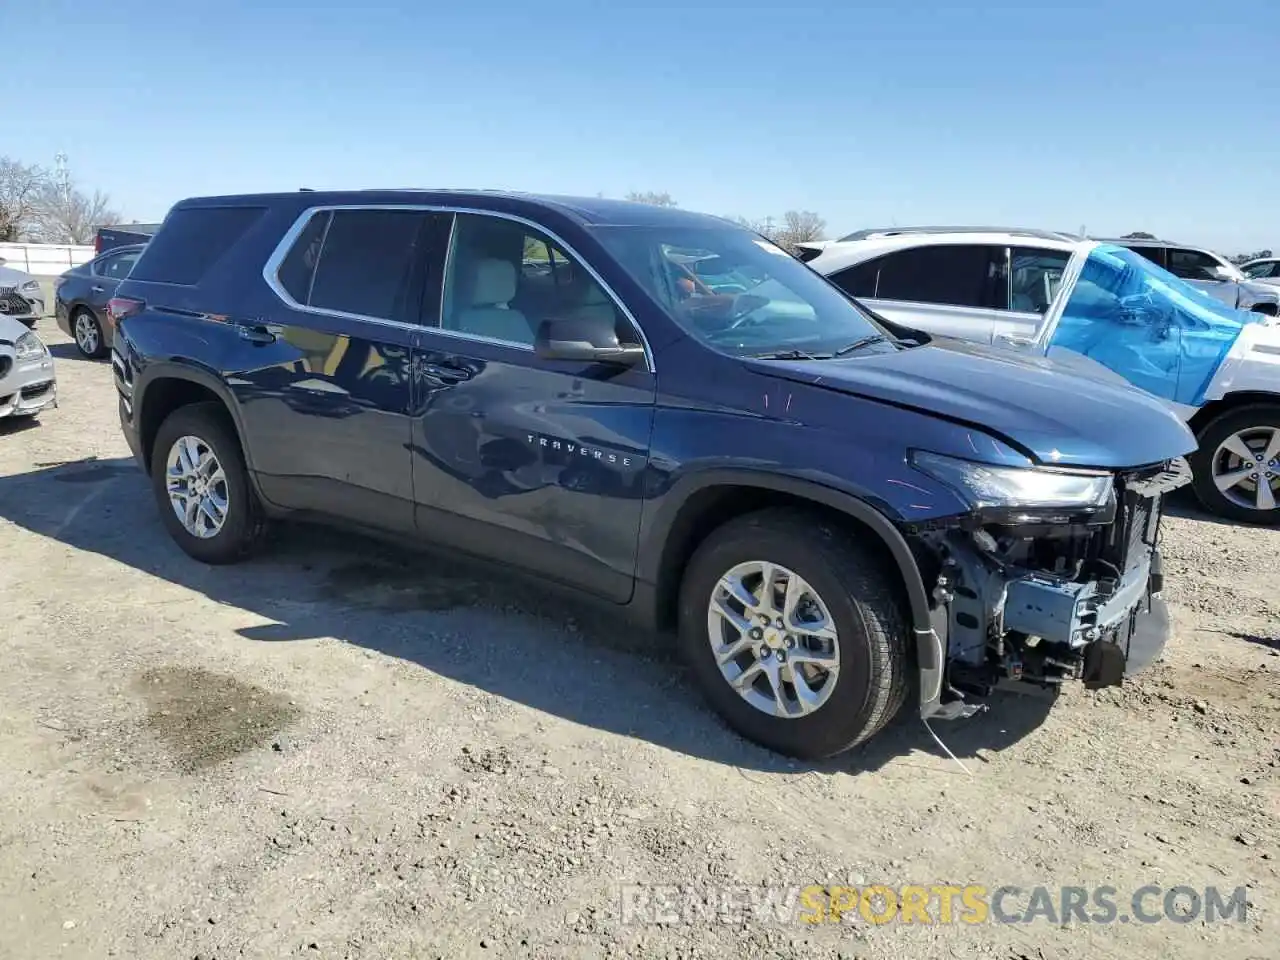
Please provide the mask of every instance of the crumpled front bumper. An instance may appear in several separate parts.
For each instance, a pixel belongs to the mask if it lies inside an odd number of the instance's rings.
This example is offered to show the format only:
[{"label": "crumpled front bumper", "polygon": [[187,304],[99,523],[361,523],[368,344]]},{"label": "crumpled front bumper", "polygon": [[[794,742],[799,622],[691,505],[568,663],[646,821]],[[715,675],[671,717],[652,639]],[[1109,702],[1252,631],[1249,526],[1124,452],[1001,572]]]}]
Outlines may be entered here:
[{"label": "crumpled front bumper", "polygon": [[[1008,583],[1004,613],[1004,627],[1084,654],[1086,664],[1102,662],[1097,657],[1107,655],[1109,681],[1118,683],[1122,676],[1132,676],[1158,658],[1172,633],[1166,605],[1160,596],[1162,581],[1160,554],[1157,549],[1136,563],[1114,584],[1066,582],[1034,573]],[[1113,644],[1119,651],[1087,649],[1095,644]],[[1090,679],[1087,665],[1085,681]]]}]

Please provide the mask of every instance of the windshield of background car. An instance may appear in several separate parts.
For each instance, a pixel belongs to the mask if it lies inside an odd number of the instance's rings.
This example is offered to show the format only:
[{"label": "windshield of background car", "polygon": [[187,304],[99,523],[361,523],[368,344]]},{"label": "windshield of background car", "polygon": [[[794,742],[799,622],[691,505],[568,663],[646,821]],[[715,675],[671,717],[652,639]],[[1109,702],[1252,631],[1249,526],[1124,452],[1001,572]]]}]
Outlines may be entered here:
[{"label": "windshield of background car", "polygon": [[727,226],[723,229],[698,227],[609,226],[596,229],[597,235],[607,249],[689,334],[721,352],[739,356],[754,356],[795,350],[814,355],[829,354],[864,338],[880,335],[889,338],[889,349],[896,349],[890,335],[827,281],[779,247],[752,232]]},{"label": "windshield of background car", "polygon": [[1208,293],[1184,281],[1133,251],[1112,245],[1098,245],[1090,253],[1054,327],[1047,337],[1047,346],[1067,349],[1092,358],[1152,393],[1185,403],[1194,403],[1246,324],[1263,320],[1262,315],[1232,309]]}]

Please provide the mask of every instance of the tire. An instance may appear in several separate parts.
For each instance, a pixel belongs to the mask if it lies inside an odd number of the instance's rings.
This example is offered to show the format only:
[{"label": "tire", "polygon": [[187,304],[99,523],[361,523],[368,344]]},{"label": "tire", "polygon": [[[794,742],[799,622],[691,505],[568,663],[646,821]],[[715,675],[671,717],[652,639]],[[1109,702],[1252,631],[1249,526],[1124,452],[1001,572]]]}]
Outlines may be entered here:
[{"label": "tire", "polygon": [[[228,423],[225,409],[219,403],[207,402],[180,407],[166,418],[157,431],[151,458],[151,482],[164,525],[177,544],[191,557],[208,564],[230,564],[247,558],[261,541],[265,523],[261,507],[250,484],[238,439]],[[224,506],[221,524],[214,533],[201,537],[190,531],[178,515],[169,493],[169,457],[180,439],[195,439],[197,450],[210,452],[221,470],[223,482],[216,484],[216,496]],[[196,517],[202,525],[213,526],[206,515]]]},{"label": "tire", "polygon": [[[680,648],[707,700],[733,729],[752,741],[784,754],[810,760],[827,757],[849,749],[880,731],[897,713],[907,696],[911,666],[908,644],[911,635],[901,604],[897,573],[887,574],[884,557],[853,540],[848,532],[818,514],[794,508],[773,508],[740,517],[715,530],[696,550],[684,572],[679,605]],[[732,687],[713,653],[711,629],[720,621],[709,609],[723,577],[758,560],[775,564],[802,578],[815,592],[835,628],[839,664],[826,697],[812,712],[788,716],[772,715],[754,705]],[[749,653],[742,655],[750,670],[752,660],[764,660]],[[752,681],[753,695],[759,703],[758,681]],[[726,637],[738,635],[735,627],[725,627]],[[775,631],[762,642],[777,641]],[[766,677],[763,690],[772,688]]]},{"label": "tire", "polygon": [[[1280,524],[1280,453],[1263,460],[1246,461],[1223,447],[1234,438],[1242,439],[1254,453],[1265,453],[1268,445],[1267,431],[1277,431],[1275,437],[1280,438],[1280,405],[1260,404],[1233,409],[1211,420],[1198,434],[1199,448],[1190,458],[1193,474],[1192,485],[1199,502],[1211,513],[1234,521],[1255,524]],[[1250,477],[1225,490],[1219,488],[1215,475],[1229,478],[1231,474],[1245,471],[1249,462],[1259,463],[1257,480]],[[1270,483],[1273,505],[1268,509],[1259,509],[1258,502],[1267,503],[1267,497],[1258,485],[1264,482]]]},{"label": "tire", "polygon": [[92,311],[82,306],[71,315],[70,324],[72,335],[78,351],[87,359],[100,359],[106,355],[107,349],[104,344],[104,337],[101,325]]}]

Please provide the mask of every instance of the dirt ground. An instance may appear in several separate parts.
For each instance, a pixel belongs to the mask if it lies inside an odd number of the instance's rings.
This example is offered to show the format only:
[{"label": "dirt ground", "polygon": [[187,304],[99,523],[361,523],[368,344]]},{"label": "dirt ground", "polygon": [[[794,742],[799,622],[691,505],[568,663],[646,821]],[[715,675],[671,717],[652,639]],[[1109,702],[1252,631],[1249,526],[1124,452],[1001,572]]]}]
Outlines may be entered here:
[{"label": "dirt ground", "polygon": [[[798,765],[742,742],[706,710],[665,647],[552,597],[438,557],[407,555],[314,530],[280,529],[262,557],[236,568],[206,568],[183,556],[160,527],[154,503],[118,432],[109,365],[82,361],[50,322],[40,328],[57,353],[61,405],[34,424],[0,424],[0,752],[0,957],[363,958],[518,956],[1018,958],[1280,957],[1280,531],[1220,525],[1181,501],[1165,525],[1167,589],[1178,629],[1164,661],[1121,690],[997,698],[987,714],[935,727],[969,772],[943,754],[911,710],[872,743],[825,765]],[[1187,901],[1161,922],[1082,923],[1041,911],[1030,923],[870,923],[855,910],[833,925],[746,909],[719,914],[650,909],[679,885],[691,902],[809,887],[879,884],[1003,887],[1113,886],[1125,920],[1131,894],[1147,885],[1247,891],[1246,917],[1211,923]],[[1014,914],[1030,905],[1026,893],[1005,905]]]}]

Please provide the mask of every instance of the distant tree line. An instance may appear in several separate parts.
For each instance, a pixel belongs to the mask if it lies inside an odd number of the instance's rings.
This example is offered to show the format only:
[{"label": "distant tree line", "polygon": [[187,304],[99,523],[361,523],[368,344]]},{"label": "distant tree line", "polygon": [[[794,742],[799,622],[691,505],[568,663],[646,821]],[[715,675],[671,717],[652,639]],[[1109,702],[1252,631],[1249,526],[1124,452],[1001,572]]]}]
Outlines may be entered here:
[{"label": "distant tree line", "polygon": [[[779,218],[769,217],[753,220],[737,215],[728,215],[723,218],[737,223],[760,234],[790,252],[794,252],[797,243],[825,239],[826,221],[814,211],[788,210]],[[625,199],[660,206],[674,207],[679,205],[668,192],[644,191],[631,191]]]},{"label": "distant tree line", "polygon": [[97,227],[121,223],[120,214],[111,207],[109,196],[101,191],[86,193],[77,186],[68,171],[54,172],[38,165],[27,164],[6,156],[0,156],[0,242],[34,242],[83,244],[91,242]]}]

